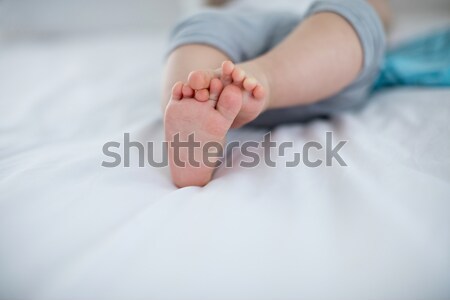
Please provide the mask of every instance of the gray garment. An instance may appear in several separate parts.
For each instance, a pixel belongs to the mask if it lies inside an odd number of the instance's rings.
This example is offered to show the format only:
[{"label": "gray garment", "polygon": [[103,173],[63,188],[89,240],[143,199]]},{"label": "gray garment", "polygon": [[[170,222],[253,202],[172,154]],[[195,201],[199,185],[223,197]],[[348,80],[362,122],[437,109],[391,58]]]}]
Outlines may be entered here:
[{"label": "gray garment", "polygon": [[193,43],[210,45],[220,50],[229,56],[232,61],[239,63],[256,57],[268,51],[279,43],[303,20],[310,15],[321,12],[333,12],[342,16],[353,26],[359,37],[364,51],[364,62],[362,71],[354,82],[334,96],[314,104],[266,111],[250,124],[258,126],[274,126],[281,123],[299,122],[308,120],[315,117],[331,115],[360,107],[369,99],[369,93],[381,67],[385,49],[385,34],[380,18],[371,6],[365,0],[325,0],[314,2],[303,16],[292,12],[246,11],[238,11],[233,9],[213,10],[200,13],[182,21],[172,31],[169,47],[169,53],[180,46]]}]

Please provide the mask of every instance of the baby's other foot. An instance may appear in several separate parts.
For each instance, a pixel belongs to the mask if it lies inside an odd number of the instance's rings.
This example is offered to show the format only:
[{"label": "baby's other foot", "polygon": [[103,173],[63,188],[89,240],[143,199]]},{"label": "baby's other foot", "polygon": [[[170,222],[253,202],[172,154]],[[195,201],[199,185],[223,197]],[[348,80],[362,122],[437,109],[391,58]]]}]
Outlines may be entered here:
[{"label": "baby's other foot", "polygon": [[[250,62],[244,64],[234,65],[230,62],[224,62],[222,68],[225,78],[230,77],[232,84],[238,86],[243,92],[243,104],[241,109],[232,126],[234,128],[238,128],[252,121],[261,114],[268,105],[266,96],[268,89],[268,85],[266,88],[266,79],[265,74],[259,71],[259,68]],[[230,69],[232,73],[227,73]],[[227,63],[231,66],[226,67]]]},{"label": "baby's other foot", "polygon": [[[208,91],[209,99],[204,101],[199,101],[194,98],[195,91],[188,85],[179,82],[174,85],[171,98],[165,112],[165,131],[166,139],[169,143],[168,147],[169,163],[173,181],[178,187],[195,186],[203,186],[210,181],[218,159],[204,159],[206,151],[205,145],[209,142],[219,143],[223,147],[226,135],[242,106],[242,91],[235,86],[231,85],[224,87],[220,79],[212,78]],[[182,148],[176,149],[175,140],[186,142],[192,133],[197,146],[192,150]]]}]

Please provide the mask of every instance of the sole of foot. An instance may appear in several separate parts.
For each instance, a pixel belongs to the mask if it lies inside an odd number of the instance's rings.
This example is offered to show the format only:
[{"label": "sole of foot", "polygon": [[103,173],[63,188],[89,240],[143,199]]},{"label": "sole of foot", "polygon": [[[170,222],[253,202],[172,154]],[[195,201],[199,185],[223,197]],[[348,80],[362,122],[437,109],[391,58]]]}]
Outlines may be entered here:
[{"label": "sole of foot", "polygon": [[[196,91],[187,84],[178,81],[173,87],[171,98],[166,108],[164,122],[166,140],[168,145],[169,164],[173,181],[177,187],[198,186],[204,186],[211,180],[218,158],[206,159],[207,144],[224,146],[226,136],[242,106],[243,97],[241,89],[233,85],[225,85],[217,78],[212,78],[209,83],[207,99],[203,98],[199,100],[195,97]],[[191,135],[196,147],[192,149],[180,148],[176,141],[188,142]]]}]

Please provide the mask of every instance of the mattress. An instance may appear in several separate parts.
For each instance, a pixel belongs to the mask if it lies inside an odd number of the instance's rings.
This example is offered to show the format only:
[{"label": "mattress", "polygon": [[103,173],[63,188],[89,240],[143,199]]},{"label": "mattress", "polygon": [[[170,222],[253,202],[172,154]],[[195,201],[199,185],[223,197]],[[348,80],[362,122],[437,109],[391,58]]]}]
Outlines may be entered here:
[{"label": "mattress", "polygon": [[[220,168],[208,186],[178,189],[172,184],[167,168],[139,167],[136,149],[132,150],[130,167],[105,168],[103,146],[110,141],[123,142],[125,132],[135,141],[161,146],[163,139],[162,116],[159,105],[165,36],[137,34],[78,35],[63,37],[4,39],[0,56],[0,299],[197,299],[450,299],[450,89],[405,88],[384,90],[376,94],[362,110],[308,123],[280,126],[272,130],[272,139],[278,142],[291,141],[300,146],[310,141],[325,142],[327,131],[332,133],[334,142],[347,141],[340,154],[348,166],[333,165],[310,168],[303,165],[292,168],[266,166]],[[261,140],[267,130],[246,128],[230,132],[229,141]],[[409,17],[393,34],[394,41],[416,33],[406,29],[419,22]],[[273,159],[281,166],[290,158],[274,154]],[[230,154],[233,161],[246,160],[238,150]],[[156,157],[162,157],[161,147],[155,147]],[[436,20],[430,19],[423,22],[429,24]]]}]

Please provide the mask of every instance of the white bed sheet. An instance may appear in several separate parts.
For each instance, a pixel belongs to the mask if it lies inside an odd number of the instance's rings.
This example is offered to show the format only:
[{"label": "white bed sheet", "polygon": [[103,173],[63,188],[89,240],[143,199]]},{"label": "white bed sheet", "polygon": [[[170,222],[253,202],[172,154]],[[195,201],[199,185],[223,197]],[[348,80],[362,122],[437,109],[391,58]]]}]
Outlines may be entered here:
[{"label": "white bed sheet", "polygon": [[[341,153],[349,167],[289,168],[268,167],[220,169],[211,183],[204,188],[191,187],[177,190],[171,183],[167,169],[139,168],[134,154],[131,168],[102,168],[102,144],[112,140],[121,141],[124,132],[130,132],[133,140],[162,142],[162,125],[159,107],[159,87],[164,38],[156,36],[141,35],[111,36],[9,41],[4,42],[0,54],[0,299],[289,299],[449,299],[450,290],[450,90],[408,88],[381,92],[362,112],[343,115],[328,121],[321,120],[305,125],[280,126],[272,135],[276,141],[294,140],[301,144],[309,140],[324,141],[326,131],[332,131],[336,140],[349,140]],[[265,131],[245,129],[233,132],[231,138],[242,140],[262,137]]]}]

